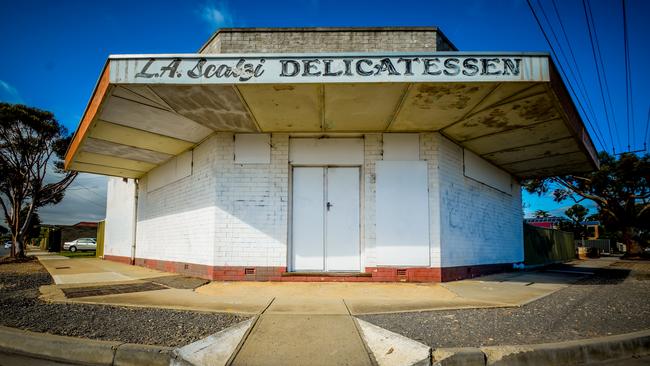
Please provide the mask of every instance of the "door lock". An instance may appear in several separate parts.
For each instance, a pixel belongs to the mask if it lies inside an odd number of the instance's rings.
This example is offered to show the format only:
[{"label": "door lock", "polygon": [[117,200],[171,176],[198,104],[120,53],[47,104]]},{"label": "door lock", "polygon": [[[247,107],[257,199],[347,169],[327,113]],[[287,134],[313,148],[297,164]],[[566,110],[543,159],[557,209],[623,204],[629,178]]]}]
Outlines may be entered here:
[{"label": "door lock", "polygon": [[329,202],[328,201],[326,205],[327,207],[327,211],[330,211],[330,208],[333,207],[333,204]]}]

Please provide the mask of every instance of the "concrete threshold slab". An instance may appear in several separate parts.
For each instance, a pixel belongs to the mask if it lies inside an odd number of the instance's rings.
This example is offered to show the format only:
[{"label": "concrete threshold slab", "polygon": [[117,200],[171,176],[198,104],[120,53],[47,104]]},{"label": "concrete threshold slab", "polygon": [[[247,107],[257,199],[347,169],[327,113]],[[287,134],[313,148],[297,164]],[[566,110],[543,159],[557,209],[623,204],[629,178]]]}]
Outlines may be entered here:
[{"label": "concrete threshold slab", "polygon": [[467,282],[460,281],[455,283],[445,283],[444,286],[466,301],[483,301],[498,304],[506,304],[516,306],[552,293],[555,289],[540,288],[536,286],[523,286],[518,284]]},{"label": "concrete threshold slab", "polygon": [[354,299],[344,299],[352,315],[361,315],[414,312],[429,311],[437,311],[463,309],[510,307],[513,306],[504,302],[484,301],[455,297],[457,298],[446,300],[433,299],[407,300],[394,299],[390,301],[379,302],[357,301]]},{"label": "concrete threshold slab", "polygon": [[153,278],[158,278],[166,276],[177,276],[176,274],[158,271],[146,268],[119,263],[107,261],[96,258],[76,258],[72,259],[60,256],[54,260],[49,256],[40,262],[54,279],[57,284],[82,283],[111,282]]},{"label": "concrete threshold slab", "polygon": [[92,283],[115,282],[120,282],[132,280],[134,279],[120,273],[114,272],[102,272],[90,273],[86,273],[72,274],[56,274],[51,276],[56,284],[83,284]]},{"label": "concrete threshold slab", "polygon": [[36,256],[39,261],[50,260],[69,260],[70,258],[68,257],[56,255],[40,255]]},{"label": "concrete threshold slab", "polygon": [[587,275],[592,275],[595,273],[593,272],[588,271],[572,270],[561,270],[547,269],[549,270],[545,270],[545,272],[557,273],[568,274]]},{"label": "concrete threshold slab", "polygon": [[217,312],[239,314],[256,314],[266,307],[270,300],[269,298],[259,298],[254,301],[249,301],[243,302],[236,299],[228,298],[224,299],[218,297],[202,295],[191,290],[183,289],[169,289],[140,292],[66,299],[62,295],[58,297],[56,291],[52,290],[46,290],[44,287],[43,291],[49,291],[49,296],[43,295],[43,299],[55,302],[68,302],[136,307],[161,308],[179,310],[186,310],[208,312]]},{"label": "concrete threshold slab", "polygon": [[467,301],[473,300],[505,304],[513,306],[521,306],[549,295],[570,285],[585,277],[583,274],[565,273],[531,272],[502,274],[455,282],[449,282],[441,285]]},{"label": "concrete threshold slab", "polygon": [[276,299],[265,312],[267,314],[308,314],[331,315],[348,315],[349,313],[342,299],[324,299],[316,297],[302,297],[298,298],[290,297],[281,297]]}]

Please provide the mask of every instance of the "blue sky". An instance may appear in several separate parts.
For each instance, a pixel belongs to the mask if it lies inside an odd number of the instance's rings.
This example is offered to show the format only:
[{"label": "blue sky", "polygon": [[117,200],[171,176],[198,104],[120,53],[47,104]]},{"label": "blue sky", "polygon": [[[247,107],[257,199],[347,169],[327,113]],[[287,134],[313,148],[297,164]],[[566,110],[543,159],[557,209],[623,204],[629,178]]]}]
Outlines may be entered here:
[{"label": "blue sky", "polygon": [[[0,100],[23,103],[52,111],[71,132],[75,130],[103,65],[109,54],[132,53],[193,53],[219,27],[366,26],[437,25],[461,51],[545,51],[550,50],[524,0],[456,1],[409,2],[405,1],[151,1],[15,1],[1,0],[0,5],[0,34],[2,38],[0,65]],[[650,32],[650,0],[627,0],[633,109],[631,128],[627,128],[622,13],[621,0],[594,0],[590,1],[613,107],[607,125],[581,0],[556,0],[587,94],[594,111],[593,115],[584,102],[594,124],[603,137],[607,150],[612,151],[612,139],[617,151],[626,150],[628,131],[632,150],[642,148],[648,115],[650,75],[641,71],[647,68],[645,61],[650,59],[650,50],[645,39]],[[62,204],[41,211],[47,221],[59,223],[102,218],[105,198],[104,178],[84,174],[75,184]],[[568,56],[571,67],[575,69],[550,0],[531,0],[544,21],[539,5],[544,9]],[[557,213],[573,203],[554,204],[548,197],[539,198],[526,195],[527,210],[544,209]],[[571,76],[560,54],[560,63]]]}]

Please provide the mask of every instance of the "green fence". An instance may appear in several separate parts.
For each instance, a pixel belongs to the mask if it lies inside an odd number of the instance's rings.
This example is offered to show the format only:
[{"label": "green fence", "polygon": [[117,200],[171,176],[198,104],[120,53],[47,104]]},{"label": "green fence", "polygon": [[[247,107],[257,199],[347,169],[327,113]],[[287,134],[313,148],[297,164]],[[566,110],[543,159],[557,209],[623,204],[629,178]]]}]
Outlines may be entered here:
[{"label": "green fence", "polygon": [[103,258],[104,254],[104,239],[105,225],[105,221],[100,221],[98,224],[96,240],[96,257],[101,258]]},{"label": "green fence", "polygon": [[558,230],[542,228],[524,224],[524,261],[526,265],[540,265],[567,261],[575,258],[575,250],[573,233]]}]

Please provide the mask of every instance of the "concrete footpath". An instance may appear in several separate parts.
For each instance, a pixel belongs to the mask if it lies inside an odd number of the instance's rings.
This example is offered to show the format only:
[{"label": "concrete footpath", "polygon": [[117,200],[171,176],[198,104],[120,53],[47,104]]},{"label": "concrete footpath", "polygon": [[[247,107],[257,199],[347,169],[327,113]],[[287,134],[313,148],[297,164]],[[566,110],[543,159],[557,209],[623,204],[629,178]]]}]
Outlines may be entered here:
[{"label": "concrete footpath", "polygon": [[258,314],[274,299],[274,309],[288,313],[305,313],[312,314],[325,305],[344,303],[352,315],[414,311],[520,306],[566,287],[588,274],[585,270],[575,273],[533,272],[509,273],[481,277],[474,279],[445,283],[357,283],[333,282],[324,283],[304,282],[213,282],[195,289],[164,288],[154,291],[119,293],[67,299],[62,290],[69,288],[157,282],[159,277],[179,275],[92,258],[71,259],[56,255],[43,255],[38,257],[52,276],[56,284],[42,287],[43,300],[52,301],[107,304],[142,307],[160,307],[185,310],[222,312],[246,314]]},{"label": "concrete footpath", "polygon": [[[502,274],[442,284],[390,283],[293,283],[271,282],[212,282],[195,289],[169,288],[156,283],[176,275],[92,258],[70,259],[55,255],[39,255],[41,262],[54,278],[56,284],[41,287],[42,299],[48,301],[108,304],[126,306],[157,307],[187,310],[249,314],[253,318],[205,339],[175,350],[169,354],[173,364],[274,365],[428,365],[432,363],[444,365],[463,364],[531,364],[535,358],[561,365],[560,359],[543,358],[550,350],[561,349],[562,357],[583,363],[586,351],[618,358],[631,354],[640,355],[649,349],[650,333],[637,334],[622,347],[620,338],[612,349],[604,353],[602,342],[591,348],[583,348],[584,341],[571,345],[567,342],[545,348],[540,346],[495,347],[456,350],[444,349],[432,350],[427,346],[358,319],[353,315],[413,311],[520,306],[553,293],[588,275],[592,269],[610,265],[613,261],[601,260],[582,267],[566,271],[523,272]],[[67,298],[64,291],[82,288],[89,291],[123,288],[129,284],[158,284],[154,290],[108,294]]]}]

